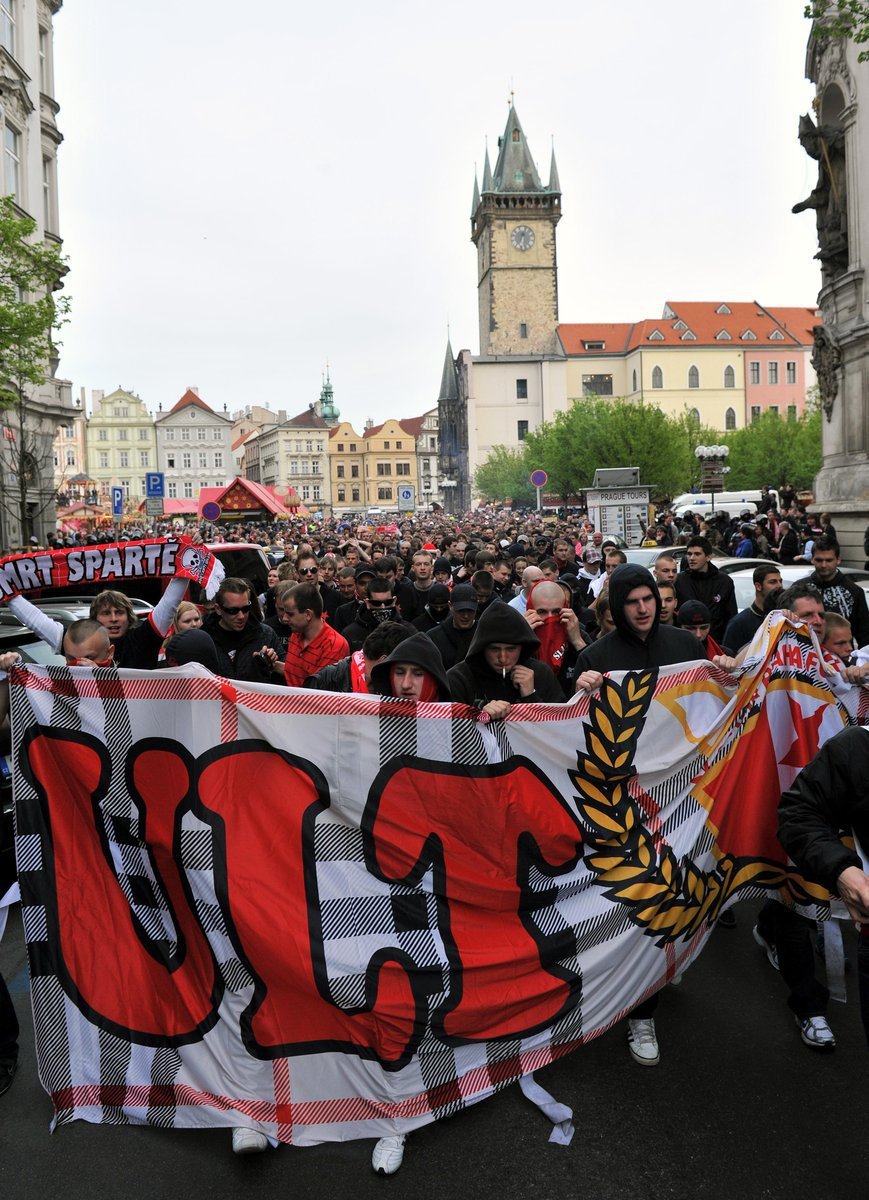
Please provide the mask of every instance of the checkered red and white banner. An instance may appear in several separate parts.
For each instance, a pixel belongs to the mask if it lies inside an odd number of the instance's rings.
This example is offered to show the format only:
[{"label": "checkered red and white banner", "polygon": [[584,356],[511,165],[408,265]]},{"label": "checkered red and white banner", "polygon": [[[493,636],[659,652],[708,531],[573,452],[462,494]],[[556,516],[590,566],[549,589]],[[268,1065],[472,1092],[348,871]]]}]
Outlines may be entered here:
[{"label": "checkered red and white banner", "polygon": [[204,587],[209,598],[215,594],[224,575],[224,567],[204,545],[194,545],[190,538],[182,537],[175,539],[146,539],[52,551],[42,550],[0,558],[0,601],[50,587],[71,587],[103,583],[108,589],[118,582],[148,578],[175,577],[193,580]]},{"label": "checkered red and white banner", "polygon": [[721,911],[744,896],[788,895],[812,913],[829,915],[827,895],[790,870],[775,836],[777,797],[823,742],[847,722],[808,631],[777,618],[754,642],[750,669],[738,682],[707,663],[612,676],[592,701],[516,707],[505,722],[481,723],[465,707],[230,684],[194,666],[153,673],[64,667],[14,670],[12,677],[18,859],[41,1077],[59,1122],[145,1123],[169,1127],[253,1125],[276,1139],[301,1145],[407,1131],[480,1100],[606,1030],[697,956]]}]

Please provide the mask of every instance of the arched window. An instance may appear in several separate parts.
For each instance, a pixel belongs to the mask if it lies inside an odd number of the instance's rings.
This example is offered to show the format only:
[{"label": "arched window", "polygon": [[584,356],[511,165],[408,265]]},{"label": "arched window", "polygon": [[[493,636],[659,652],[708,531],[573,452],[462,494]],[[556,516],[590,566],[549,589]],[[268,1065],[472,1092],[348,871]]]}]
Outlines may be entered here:
[{"label": "arched window", "polygon": [[689,389],[696,389],[700,387],[700,381],[699,370],[696,366],[692,366],[688,372],[688,385]]},{"label": "arched window", "polygon": [[735,411],[731,406],[726,410],[725,417],[725,429],[728,430],[736,430],[736,415]]},{"label": "arched window", "polygon": [[637,376],[637,372],[634,368],[632,375],[632,388],[633,392],[637,392],[637,382],[638,384]]},{"label": "arched window", "polygon": [[698,427],[701,423],[701,414],[697,408],[690,409],[690,414],[691,418]]},{"label": "arched window", "polygon": [[652,371],[652,389],[663,389],[663,374],[662,370],[659,366],[655,366]]},{"label": "arched window", "polygon": [[724,371],[724,388],[735,388],[735,372],[732,366],[728,365]]}]

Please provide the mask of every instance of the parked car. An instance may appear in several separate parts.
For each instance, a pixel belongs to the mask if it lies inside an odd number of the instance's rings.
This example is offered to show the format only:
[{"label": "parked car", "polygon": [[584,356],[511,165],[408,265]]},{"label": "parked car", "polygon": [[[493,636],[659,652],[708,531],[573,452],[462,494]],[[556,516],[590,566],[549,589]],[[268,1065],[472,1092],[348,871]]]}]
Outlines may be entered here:
[{"label": "parked car", "polygon": [[[740,610],[749,606],[754,598],[753,570],[760,560],[750,560],[754,565],[730,572],[734,585],[737,603]],[[796,564],[779,567],[784,586],[788,587],[799,580],[806,579],[812,572],[811,564]],[[862,569],[839,567],[841,572],[847,575],[865,591],[869,601],[869,572]],[[734,560],[744,564],[747,560]]]}]

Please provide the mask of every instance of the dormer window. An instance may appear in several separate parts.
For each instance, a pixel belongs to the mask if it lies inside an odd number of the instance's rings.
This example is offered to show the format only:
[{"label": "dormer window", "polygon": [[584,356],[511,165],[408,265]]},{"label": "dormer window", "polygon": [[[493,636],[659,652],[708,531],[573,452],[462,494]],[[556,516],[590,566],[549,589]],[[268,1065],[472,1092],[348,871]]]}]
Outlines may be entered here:
[{"label": "dormer window", "polygon": [[586,351],[601,351],[605,350],[605,342],[601,341],[589,341],[583,342],[583,346]]},{"label": "dormer window", "polygon": [[784,340],[784,334],[779,330],[777,329],[772,331],[770,335],[770,340],[779,341]]},{"label": "dormer window", "polygon": [[664,341],[664,336],[660,330],[656,329],[649,334],[648,341]]},{"label": "dormer window", "polygon": [[722,328],[715,336],[716,341],[731,341],[732,338],[728,331]]},{"label": "dormer window", "polygon": [[673,326],[674,331],[683,331],[688,328],[685,322],[680,319],[675,322]]},{"label": "dormer window", "polygon": [[731,310],[726,303],[721,303],[715,310],[716,314],[721,315],[731,315]]},{"label": "dormer window", "polygon": [[687,330],[683,334],[680,340],[684,342],[685,341],[696,341],[696,336],[691,330]]},{"label": "dormer window", "polygon": [[517,128],[512,131],[511,139],[513,143],[519,143],[521,139],[520,132]]},{"label": "dormer window", "polygon": [[756,334],[752,330],[748,329],[741,334],[741,340],[746,341],[756,341],[757,339]]}]

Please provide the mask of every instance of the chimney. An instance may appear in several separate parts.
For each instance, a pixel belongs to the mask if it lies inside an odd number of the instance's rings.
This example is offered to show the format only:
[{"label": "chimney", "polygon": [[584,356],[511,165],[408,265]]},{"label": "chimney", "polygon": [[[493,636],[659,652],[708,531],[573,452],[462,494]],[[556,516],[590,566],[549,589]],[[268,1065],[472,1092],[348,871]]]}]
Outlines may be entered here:
[{"label": "chimney", "polygon": [[190,385],[187,387],[187,391],[192,392],[194,395],[199,396],[199,387],[195,385]]}]

